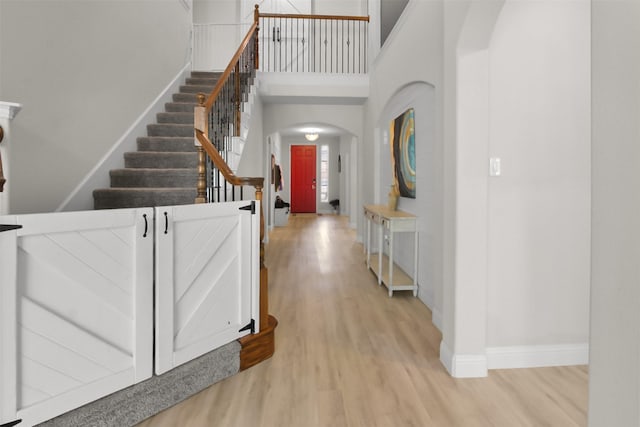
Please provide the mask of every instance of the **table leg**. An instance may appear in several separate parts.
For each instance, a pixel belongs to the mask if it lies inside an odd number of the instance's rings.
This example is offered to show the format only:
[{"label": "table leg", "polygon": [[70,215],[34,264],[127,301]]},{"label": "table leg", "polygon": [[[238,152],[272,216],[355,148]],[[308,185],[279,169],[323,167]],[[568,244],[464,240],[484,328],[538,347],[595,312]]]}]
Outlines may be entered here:
[{"label": "table leg", "polygon": [[378,246],[379,244],[378,253],[378,284],[381,285],[382,283],[382,256],[384,251],[383,234],[383,228],[382,224],[378,224]]},{"label": "table leg", "polygon": [[419,237],[417,229],[414,233],[414,260],[413,283],[413,287],[414,285],[413,293],[414,297],[416,297],[418,292],[417,277],[418,271],[418,239]]},{"label": "table leg", "polygon": [[389,296],[390,298],[393,294],[393,249],[394,251],[393,242],[393,238],[394,234],[393,232],[389,232],[389,266],[388,264],[389,272],[388,286],[389,292]]}]

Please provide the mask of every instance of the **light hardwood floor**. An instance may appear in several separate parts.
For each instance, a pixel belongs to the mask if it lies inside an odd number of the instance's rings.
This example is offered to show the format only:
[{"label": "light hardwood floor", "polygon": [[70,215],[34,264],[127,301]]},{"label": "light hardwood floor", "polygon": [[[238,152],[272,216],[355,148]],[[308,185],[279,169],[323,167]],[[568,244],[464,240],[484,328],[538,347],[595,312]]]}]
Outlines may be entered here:
[{"label": "light hardwood floor", "polygon": [[145,427],[190,426],[288,427],[339,426],[433,426],[442,427],[505,426],[586,426],[588,372],[586,366],[536,369],[493,370],[486,379],[452,379],[439,361],[440,332],[431,324],[431,311],[409,292],[396,292],[391,299],[365,266],[362,245],[358,244],[344,217],[333,216],[297,215],[290,218],[288,227],[276,228],[270,235],[266,263],[269,269],[270,311],[280,321],[276,333],[276,352],[272,358],[215,385],[139,425]]}]

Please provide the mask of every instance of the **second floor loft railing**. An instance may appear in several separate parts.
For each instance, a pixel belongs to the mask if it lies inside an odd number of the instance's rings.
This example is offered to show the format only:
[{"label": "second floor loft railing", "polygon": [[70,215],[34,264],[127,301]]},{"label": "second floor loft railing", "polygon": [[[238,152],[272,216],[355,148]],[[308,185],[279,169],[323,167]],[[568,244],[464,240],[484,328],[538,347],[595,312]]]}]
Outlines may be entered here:
[{"label": "second floor loft railing", "polygon": [[260,31],[259,53],[261,59],[260,70],[266,72],[305,72],[362,74],[367,73],[368,31],[369,17],[355,16],[311,15],[298,15],[259,13]]},{"label": "second floor loft railing", "polygon": [[[256,6],[254,13],[255,22],[259,25],[258,51],[260,58],[259,70],[265,72],[302,72],[363,74],[368,72],[368,32],[369,16],[347,16],[261,13]],[[220,62],[222,58],[229,58],[234,51],[228,44],[228,40],[238,40],[247,31],[248,25],[240,24],[193,24],[193,59],[194,69],[221,69],[227,64]]]}]

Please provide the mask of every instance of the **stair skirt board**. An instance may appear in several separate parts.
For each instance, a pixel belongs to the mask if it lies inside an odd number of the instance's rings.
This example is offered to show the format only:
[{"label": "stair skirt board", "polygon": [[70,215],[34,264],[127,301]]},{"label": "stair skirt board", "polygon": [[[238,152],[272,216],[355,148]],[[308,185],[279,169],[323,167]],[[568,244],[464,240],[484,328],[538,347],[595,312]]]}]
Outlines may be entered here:
[{"label": "stair skirt board", "polygon": [[180,366],[160,376],[156,376],[47,421],[37,425],[43,427],[84,427],[88,426],[121,427],[133,426],[218,382],[238,373],[240,365],[240,344],[236,340],[228,344]]}]

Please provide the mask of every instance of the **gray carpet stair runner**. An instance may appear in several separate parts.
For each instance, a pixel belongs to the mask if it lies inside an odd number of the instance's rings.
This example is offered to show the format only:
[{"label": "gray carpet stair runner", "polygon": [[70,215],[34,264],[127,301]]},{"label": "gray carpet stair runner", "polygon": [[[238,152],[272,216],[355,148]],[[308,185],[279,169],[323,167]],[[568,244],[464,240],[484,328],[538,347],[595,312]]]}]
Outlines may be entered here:
[{"label": "gray carpet stair runner", "polygon": [[221,73],[203,72],[192,72],[191,77],[186,80],[186,84],[180,87],[180,92],[172,95],[173,102],[165,104],[165,112],[157,114],[157,123],[147,125],[147,136],[137,138],[137,151],[124,154],[125,168],[110,171],[110,189],[98,189],[93,192],[95,209],[128,208],[191,204],[196,198],[197,172],[197,153],[194,145],[193,110],[197,102],[197,93],[210,94]]},{"label": "gray carpet stair runner", "polygon": [[[165,104],[165,112],[157,114],[157,123],[147,125],[148,136],[137,138],[137,152],[124,153],[125,168],[110,171],[111,188],[94,190],[94,208],[99,209],[163,206],[194,203],[196,192],[197,166],[197,153],[194,145],[193,114],[197,92],[210,93],[221,73],[194,72],[177,94],[173,94],[173,102]],[[149,379],[42,423],[39,427],[130,427],[157,413],[174,405],[213,384],[239,372],[240,362],[240,345],[236,340],[159,376],[154,375]]]}]

